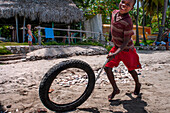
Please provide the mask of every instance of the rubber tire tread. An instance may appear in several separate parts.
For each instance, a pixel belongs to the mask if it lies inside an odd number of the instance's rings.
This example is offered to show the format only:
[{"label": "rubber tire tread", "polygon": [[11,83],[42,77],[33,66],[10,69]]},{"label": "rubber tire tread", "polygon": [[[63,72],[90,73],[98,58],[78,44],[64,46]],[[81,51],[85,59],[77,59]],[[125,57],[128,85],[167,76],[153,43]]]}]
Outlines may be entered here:
[{"label": "rubber tire tread", "polygon": [[[71,59],[73,60],[68,60],[61,62],[58,64],[57,64],[51,68],[49,70],[44,76],[40,84],[39,91],[39,95],[40,99],[44,105],[44,106],[53,111],[60,112],[70,111],[75,109],[79,106],[86,101],[91,94],[94,88],[95,82],[95,75],[91,67],[86,62],[79,60]],[[78,99],[73,102],[69,103],[70,104],[65,104],[59,105],[50,101],[48,94],[49,89],[53,81],[60,72],[69,68],[78,68],[83,70],[87,73],[88,77],[88,84],[85,91],[84,92]]]}]

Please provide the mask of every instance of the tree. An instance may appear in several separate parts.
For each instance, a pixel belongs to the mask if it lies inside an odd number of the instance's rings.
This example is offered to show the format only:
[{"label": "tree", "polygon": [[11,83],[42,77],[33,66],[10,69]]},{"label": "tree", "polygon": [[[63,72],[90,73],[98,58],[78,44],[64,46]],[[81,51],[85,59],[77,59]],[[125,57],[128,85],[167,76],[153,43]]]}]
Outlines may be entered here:
[{"label": "tree", "polygon": [[[166,14],[166,20],[165,27],[170,29],[170,7],[168,7]],[[168,6],[170,6],[170,2],[169,0]]]},{"label": "tree", "polygon": [[138,46],[139,46],[139,37],[138,24],[139,12],[139,0],[137,0],[137,11],[136,24],[136,41],[135,45]]},{"label": "tree", "polygon": [[[145,4],[146,15],[150,15],[150,27],[151,25],[153,29],[151,30],[156,31],[160,30],[159,29],[159,27],[160,17],[159,19],[160,15],[160,11],[162,10],[163,2],[162,0],[144,0],[146,1]],[[154,22],[158,21],[157,22],[157,23]]]},{"label": "tree", "polygon": [[157,41],[161,41],[161,36],[163,32],[165,25],[166,14],[167,8],[168,0],[164,0],[164,7],[163,11],[162,18],[161,26],[159,28],[159,32],[158,36]]},{"label": "tree", "polygon": [[86,10],[86,8],[87,8],[96,1],[94,0],[73,0],[73,1],[78,7],[84,9],[82,10]]},{"label": "tree", "polygon": [[140,1],[142,2],[143,12],[143,19],[142,23],[143,27],[143,39],[146,44],[145,30],[145,9],[144,11],[145,4],[144,6],[145,2],[144,0]]},{"label": "tree", "polygon": [[120,0],[114,0],[116,1],[110,0],[73,0],[79,8],[83,10],[85,15],[85,17],[90,18],[98,14],[102,14],[102,19],[103,23],[110,23],[110,20],[111,14],[114,9],[118,9],[118,2],[119,4]]}]

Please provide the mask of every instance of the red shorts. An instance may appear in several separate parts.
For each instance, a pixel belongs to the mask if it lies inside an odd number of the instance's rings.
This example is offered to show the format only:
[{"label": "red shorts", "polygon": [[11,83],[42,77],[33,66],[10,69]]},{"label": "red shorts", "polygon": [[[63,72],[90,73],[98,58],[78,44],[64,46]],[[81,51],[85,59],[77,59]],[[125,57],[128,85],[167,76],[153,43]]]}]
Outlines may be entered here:
[{"label": "red shorts", "polygon": [[[105,67],[109,67],[111,68],[116,67],[118,66],[120,61],[122,61],[128,69],[130,71],[134,70],[135,69],[141,68],[141,65],[139,61],[139,57],[137,53],[136,54],[136,49],[134,48],[133,50],[129,49],[129,51],[122,51],[115,56],[115,58],[114,58],[109,62],[105,65]],[[109,54],[110,52],[114,53],[117,49],[118,48],[114,47],[110,50]]]}]

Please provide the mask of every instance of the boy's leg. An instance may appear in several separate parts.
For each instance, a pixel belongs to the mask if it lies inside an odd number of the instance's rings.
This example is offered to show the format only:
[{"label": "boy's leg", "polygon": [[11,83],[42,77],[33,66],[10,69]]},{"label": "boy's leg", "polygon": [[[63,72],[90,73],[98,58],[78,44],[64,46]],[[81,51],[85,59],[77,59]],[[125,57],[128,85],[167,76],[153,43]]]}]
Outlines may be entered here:
[{"label": "boy's leg", "polygon": [[129,71],[129,72],[132,76],[135,82],[135,87],[134,94],[137,95],[140,93],[141,84],[140,84],[137,73],[135,70],[131,70],[133,71]]},{"label": "boy's leg", "polygon": [[166,50],[170,49],[169,48],[169,42],[166,42]]},{"label": "boy's leg", "polygon": [[104,69],[107,74],[107,76],[113,88],[113,92],[108,96],[108,99],[109,101],[113,99],[115,95],[120,93],[120,92],[119,88],[118,88],[116,83],[114,77],[112,70],[112,68],[106,67]]},{"label": "boy's leg", "polygon": [[28,45],[30,45],[30,41],[28,41]]}]

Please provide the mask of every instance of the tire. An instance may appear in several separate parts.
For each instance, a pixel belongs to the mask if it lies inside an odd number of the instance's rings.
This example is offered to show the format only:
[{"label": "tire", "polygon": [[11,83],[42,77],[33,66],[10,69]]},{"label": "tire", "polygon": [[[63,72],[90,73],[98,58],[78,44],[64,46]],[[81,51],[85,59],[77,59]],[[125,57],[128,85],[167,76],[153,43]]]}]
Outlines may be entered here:
[{"label": "tire", "polygon": [[[57,65],[53,66],[45,75],[42,80],[40,84],[39,91],[39,95],[40,99],[44,105],[46,107],[50,110],[58,112],[62,112],[69,111],[73,110],[87,100],[88,98],[91,94],[94,88],[95,82],[95,75],[92,69],[86,62],[79,60],[67,60],[62,62]],[[50,87],[53,81],[60,72],[69,68],[77,68],[82,70],[85,71],[88,77],[88,81],[87,86],[85,90],[81,96],[76,100],[72,102],[65,104],[57,104],[50,100],[48,93]]]}]

